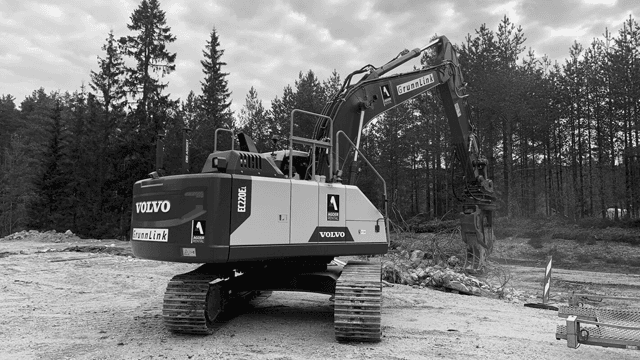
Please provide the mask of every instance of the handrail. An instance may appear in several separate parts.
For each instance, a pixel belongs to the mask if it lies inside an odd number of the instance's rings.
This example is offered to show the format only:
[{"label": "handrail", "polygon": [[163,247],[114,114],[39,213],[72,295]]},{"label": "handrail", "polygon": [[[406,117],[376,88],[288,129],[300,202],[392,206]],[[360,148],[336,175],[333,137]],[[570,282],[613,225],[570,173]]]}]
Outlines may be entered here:
[{"label": "handrail", "polygon": [[357,148],[350,138],[347,135],[344,131],[341,130],[336,133],[336,140],[335,163],[336,169],[339,165],[339,143],[340,135],[343,135],[350,144],[354,149],[365,161],[374,172],[378,178],[382,181],[383,186],[384,206],[384,211],[385,229],[388,243],[390,242],[390,238],[388,218],[388,202],[386,182],[380,174],[370,162],[361,150]]},{"label": "handrail", "polygon": [[214,150],[212,151],[216,152],[217,150],[217,144],[218,132],[221,131],[229,132],[232,134],[231,143],[231,150],[234,150],[234,143],[235,143],[233,138],[235,134],[234,130],[230,129],[223,128],[219,128],[215,130],[214,137]]},{"label": "handrail", "polygon": [[[293,176],[293,146],[294,138],[293,133],[294,117],[295,113],[301,113],[310,115],[322,118],[328,119],[330,123],[330,144],[326,147],[330,148],[333,144],[334,137],[333,132],[333,119],[328,116],[307,111],[298,109],[294,109],[291,113],[290,127],[289,146],[289,178],[291,179]],[[312,145],[312,178],[314,177],[316,168],[315,163],[316,141],[311,142],[305,142],[306,145]],[[330,177],[333,173],[333,163],[332,158],[329,152],[329,163]],[[297,139],[302,139],[299,137],[294,137]]]}]

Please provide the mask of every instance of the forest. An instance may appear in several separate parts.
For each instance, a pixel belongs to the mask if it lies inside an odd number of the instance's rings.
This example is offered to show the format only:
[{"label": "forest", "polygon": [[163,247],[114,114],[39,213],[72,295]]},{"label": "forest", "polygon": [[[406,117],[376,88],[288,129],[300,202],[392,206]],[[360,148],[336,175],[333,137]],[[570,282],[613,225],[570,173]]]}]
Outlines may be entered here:
[{"label": "forest", "polygon": [[[72,92],[49,92],[40,87],[20,102],[10,94],[0,94],[0,237],[25,229],[71,231],[83,237],[128,239],[133,184],[155,170],[157,141],[164,143],[163,174],[183,174],[181,152],[183,133],[189,138],[189,173],[199,173],[206,158],[213,150],[214,131],[219,127],[248,133],[262,152],[273,151],[272,135],[288,136],[290,112],[295,108],[318,113],[342,85],[342,76],[335,71],[328,79],[319,79],[312,69],[300,69],[299,76],[266,106],[254,87],[249,90],[239,113],[232,112],[223,50],[215,26],[203,43],[201,87],[182,99],[175,99],[166,89],[165,76],[175,71],[177,54],[170,51],[174,35],[158,0],[143,0],[130,16],[129,35],[107,34],[95,68],[90,70],[90,83]],[[493,30],[483,23],[456,46],[467,85],[472,115],[500,202],[499,217],[524,218],[558,216],[569,219],[604,218],[609,208],[618,208],[614,218],[640,218],[640,26],[631,15],[618,30],[602,29],[603,35],[586,45],[573,42],[563,63],[553,62],[527,48],[525,30],[504,17]],[[436,93],[419,95],[382,115],[364,130],[363,151],[385,178],[390,196],[391,221],[400,225],[412,218],[435,219],[456,218],[457,204],[452,189],[452,150],[447,122]],[[373,202],[380,201],[380,189],[369,169],[363,169],[357,181]],[[218,147],[230,146],[222,140]]]}]

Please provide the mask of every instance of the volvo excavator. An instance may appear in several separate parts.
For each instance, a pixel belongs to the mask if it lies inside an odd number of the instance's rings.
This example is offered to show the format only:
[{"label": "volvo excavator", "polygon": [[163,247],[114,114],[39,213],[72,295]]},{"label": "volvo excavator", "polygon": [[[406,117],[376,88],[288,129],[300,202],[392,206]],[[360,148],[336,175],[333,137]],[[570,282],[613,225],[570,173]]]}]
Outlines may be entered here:
[{"label": "volvo excavator", "polygon": [[[318,115],[297,109],[292,112],[287,149],[260,153],[251,139],[242,133],[237,134],[239,149],[217,150],[217,132],[213,152],[209,155],[200,173],[162,176],[156,171],[134,184],[131,239],[134,256],[153,260],[203,264],[193,271],[175,276],[170,280],[164,296],[162,312],[165,326],[174,333],[210,334],[235,305],[268,291],[304,291],[331,295],[334,302],[334,328],[337,341],[379,341],[381,337],[381,263],[373,261],[338,261],[336,257],[362,255],[366,258],[387,253],[389,245],[389,228],[386,187],[383,177],[372,167],[374,174],[380,179],[384,201],[376,207],[352,182],[361,161],[371,165],[360,147],[363,130],[376,116],[422,93],[437,88],[451,131],[453,147],[464,181],[464,190],[458,194],[462,201],[461,232],[476,269],[481,268],[493,245],[492,227],[495,197],[492,182],[487,176],[487,161],[479,153],[478,139],[470,122],[464,80],[454,48],[445,36],[440,36],[425,47],[403,52],[382,67],[366,66],[348,76],[340,90]],[[436,50],[432,63],[408,72],[389,76],[383,76],[408,61],[422,56],[431,49]],[[296,118],[316,126],[311,137],[294,133]],[[342,172],[347,163],[351,164],[349,177]]]}]

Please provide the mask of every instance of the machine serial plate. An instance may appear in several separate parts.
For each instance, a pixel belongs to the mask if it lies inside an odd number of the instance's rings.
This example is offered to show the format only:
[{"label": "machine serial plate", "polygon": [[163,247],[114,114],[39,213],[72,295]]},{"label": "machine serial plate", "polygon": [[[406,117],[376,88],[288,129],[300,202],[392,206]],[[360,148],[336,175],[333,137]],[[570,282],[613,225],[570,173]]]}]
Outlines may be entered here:
[{"label": "machine serial plate", "polygon": [[132,240],[148,241],[167,242],[168,240],[168,229],[143,228],[134,228],[132,232]]},{"label": "machine serial plate", "polygon": [[189,257],[195,257],[196,255],[196,249],[194,248],[182,248],[182,256]]}]

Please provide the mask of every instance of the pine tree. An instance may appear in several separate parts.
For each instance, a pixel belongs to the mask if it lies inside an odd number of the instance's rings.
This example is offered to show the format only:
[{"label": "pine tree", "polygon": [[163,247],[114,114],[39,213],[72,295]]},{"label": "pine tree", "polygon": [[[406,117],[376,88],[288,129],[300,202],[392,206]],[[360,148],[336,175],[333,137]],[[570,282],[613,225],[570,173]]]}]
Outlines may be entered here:
[{"label": "pine tree", "polygon": [[270,144],[271,134],[274,129],[273,121],[269,111],[263,107],[262,102],[258,97],[257,90],[252,86],[245,99],[245,103],[240,113],[239,126],[243,132],[251,137],[255,143],[259,151],[268,151],[270,148]]},{"label": "pine tree", "polygon": [[[325,102],[324,90],[318,79],[311,69],[306,73],[300,72],[298,80],[295,81],[295,108],[319,114],[323,109]],[[319,118],[304,114],[298,114],[294,120],[294,136],[312,137],[316,122]]]},{"label": "pine tree", "polygon": [[280,135],[280,141],[281,147],[288,146],[288,140],[290,133],[290,119],[291,113],[295,107],[295,95],[290,85],[288,85],[284,88],[282,98],[277,97],[271,101],[271,109],[274,125],[273,135]]},{"label": "pine tree", "polygon": [[322,82],[322,86],[324,95],[324,102],[327,103],[336,95],[341,88],[342,82],[339,73],[334,69],[330,77]]}]

